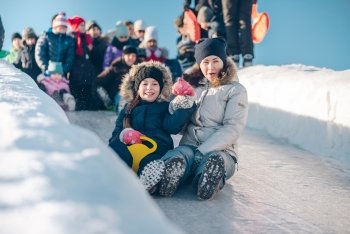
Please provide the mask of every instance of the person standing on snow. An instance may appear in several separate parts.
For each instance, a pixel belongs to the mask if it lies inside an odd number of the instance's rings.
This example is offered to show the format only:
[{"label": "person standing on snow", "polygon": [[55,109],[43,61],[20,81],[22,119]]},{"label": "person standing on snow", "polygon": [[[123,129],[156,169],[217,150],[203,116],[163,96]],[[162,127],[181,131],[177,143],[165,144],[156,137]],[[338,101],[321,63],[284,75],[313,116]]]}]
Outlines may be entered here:
[{"label": "person standing on snow", "polygon": [[134,33],[136,37],[137,46],[139,46],[142,41],[143,41],[145,32],[146,26],[143,20],[139,19],[134,22]]},{"label": "person standing on snow", "polygon": [[[176,97],[170,103],[169,100],[171,91],[172,79],[169,71],[162,63],[151,61],[153,62],[144,62],[133,66],[123,80],[120,93],[122,97],[127,103],[117,118],[115,128],[109,141],[109,146],[118,154],[120,158],[140,176],[141,181],[149,192],[153,192],[153,186],[159,182],[164,170],[164,162],[159,160],[166,152],[174,147],[171,134],[177,134],[188,121],[195,108],[195,104],[190,96],[194,94],[191,86],[184,84]],[[137,152],[132,151],[136,148]]]},{"label": "person standing on snow", "polygon": [[23,46],[19,53],[19,55],[17,59],[14,63],[15,66],[27,74],[37,83],[37,78],[40,73],[41,73],[41,69],[38,66],[35,60],[35,47],[37,39],[37,37],[33,29],[31,28],[25,28],[22,34],[23,36]]},{"label": "person standing on snow", "polygon": [[163,49],[158,47],[158,35],[157,30],[155,26],[150,26],[146,28],[145,32],[144,39],[140,45],[139,46],[139,47],[144,49],[146,54],[146,61],[158,61],[162,63],[164,63],[167,58],[166,53],[167,52]]},{"label": "person standing on snow", "polygon": [[246,121],[248,108],[247,93],[245,88],[238,81],[236,68],[233,61],[226,54],[226,44],[224,40],[220,38],[213,38],[209,39],[203,39],[199,41],[195,48],[195,58],[197,63],[188,74],[184,74],[184,78],[188,80],[190,84],[195,85],[196,100],[197,108],[185,130],[178,147],[166,153],[162,158],[165,163],[165,172],[162,179],[158,185],[158,190],[160,195],[170,197],[175,193],[179,185],[189,178],[192,180],[192,184],[196,194],[200,200],[208,200],[213,199],[217,192],[223,188],[226,180],[233,176],[237,159],[237,141],[243,131]]},{"label": "person standing on snow", "polygon": [[124,47],[124,46],[128,45],[132,46],[137,47],[137,40],[129,37],[129,29],[126,25],[121,22],[117,21],[116,26],[114,33],[115,33],[112,40],[111,44],[115,47],[120,51],[122,51]]},{"label": "person standing on snow", "polygon": [[240,61],[241,56],[243,60],[242,66],[245,67],[252,66],[254,57],[254,46],[252,38],[252,27],[251,16],[253,1],[255,0],[222,0],[222,5],[223,17],[226,31],[227,51],[228,55],[232,57],[238,68],[239,67]]},{"label": "person standing on snow", "polygon": [[19,53],[21,50],[23,46],[22,45],[22,37],[20,33],[16,32],[14,33],[13,33],[11,38],[12,46],[12,47],[9,54],[4,58],[9,62],[13,64],[14,63],[18,60]]},{"label": "person standing on snow", "polygon": [[36,45],[35,50],[35,59],[38,65],[43,73],[47,71],[49,63],[49,61],[56,62],[61,62],[63,67],[63,76],[67,78],[67,74],[71,71],[74,59],[74,41],[72,37],[66,34],[67,32],[67,21],[65,13],[61,12],[53,16],[52,21],[52,27],[48,31],[43,33],[39,38]]},{"label": "person standing on snow", "polygon": [[92,40],[89,34],[86,33],[85,26],[85,21],[82,17],[78,16],[73,17],[68,19],[68,22],[71,27],[72,31],[72,35],[75,40],[75,55],[72,69],[69,77],[70,83],[70,88],[73,95],[76,99],[76,110],[90,110],[93,104],[92,101],[93,85],[95,82],[96,76],[97,74],[95,68],[90,59],[90,52],[93,46],[92,44]]}]

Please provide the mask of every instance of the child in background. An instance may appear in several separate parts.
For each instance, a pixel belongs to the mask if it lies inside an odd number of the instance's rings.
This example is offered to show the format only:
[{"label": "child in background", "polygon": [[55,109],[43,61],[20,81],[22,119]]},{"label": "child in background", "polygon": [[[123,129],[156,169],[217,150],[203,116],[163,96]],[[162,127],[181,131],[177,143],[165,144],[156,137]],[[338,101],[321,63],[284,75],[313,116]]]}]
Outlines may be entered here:
[{"label": "child in background", "polygon": [[9,62],[11,63],[15,63],[17,61],[19,54],[20,51],[22,47],[22,37],[20,33],[16,32],[14,33],[13,33],[11,38],[12,46],[12,47],[9,54],[7,55],[5,59]]},{"label": "child in background", "polygon": [[35,47],[37,39],[37,37],[33,29],[29,27],[24,29],[22,34],[23,36],[23,47],[20,51],[17,59],[14,63],[15,66],[19,69],[27,74],[36,82],[37,82],[37,77],[40,73],[41,75],[41,70],[37,64],[35,60]]},{"label": "child in background", "polygon": [[109,141],[109,146],[119,155],[121,159],[137,173],[140,177],[141,181],[150,193],[154,192],[153,188],[162,178],[164,171],[164,162],[159,160],[166,152],[174,147],[173,141],[170,134],[178,134],[188,121],[195,108],[194,99],[193,97],[194,93],[192,88],[188,83],[186,92],[178,92],[178,95],[169,103],[172,81],[171,74],[165,66],[158,62],[144,62],[132,67],[127,75],[123,79],[120,92],[121,96],[127,103],[117,118],[115,128]]},{"label": "child in background", "polygon": [[119,97],[119,87],[125,74],[128,73],[132,65],[134,65],[137,61],[137,48],[130,46],[125,46],[123,49],[123,53],[122,57],[115,59],[110,66],[98,75],[97,84],[97,89],[98,97],[102,100],[104,104],[107,109],[113,108],[118,113]]},{"label": "child in background", "polygon": [[166,51],[158,46],[158,35],[157,30],[155,26],[150,26],[145,29],[144,39],[140,45],[139,46],[140,48],[144,48],[146,53],[146,61],[158,61],[164,63],[167,58]]},{"label": "child in background", "polygon": [[76,103],[74,97],[70,93],[69,85],[69,81],[63,76],[63,68],[61,62],[54,62],[50,61],[47,72],[38,76],[38,84],[40,88],[50,96],[66,111],[74,111]]},{"label": "child in background", "polygon": [[40,68],[43,73],[47,71],[50,60],[56,62],[61,62],[63,67],[63,73],[66,77],[71,71],[75,57],[74,52],[75,45],[74,44],[74,40],[71,36],[67,34],[67,21],[65,13],[61,12],[53,16],[51,22],[52,27],[48,31],[43,33],[39,38],[36,44],[35,51],[35,59],[37,64]]}]

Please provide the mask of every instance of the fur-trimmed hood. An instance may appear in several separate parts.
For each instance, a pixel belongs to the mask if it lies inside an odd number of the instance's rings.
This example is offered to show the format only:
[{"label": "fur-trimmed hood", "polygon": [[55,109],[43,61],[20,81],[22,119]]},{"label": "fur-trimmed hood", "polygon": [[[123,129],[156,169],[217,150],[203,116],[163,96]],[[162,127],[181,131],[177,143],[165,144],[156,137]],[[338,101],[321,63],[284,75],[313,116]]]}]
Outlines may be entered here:
[{"label": "fur-trimmed hood", "polygon": [[134,90],[135,77],[138,73],[142,67],[146,66],[150,67],[152,66],[157,68],[162,72],[163,76],[163,81],[164,85],[158,98],[157,101],[169,101],[171,92],[172,82],[172,78],[170,70],[164,65],[162,63],[154,61],[148,61],[150,62],[145,62],[135,65],[133,65],[129,71],[123,78],[122,85],[121,83],[120,90],[120,94],[123,99],[128,102],[132,101],[135,97],[136,96],[136,92]]},{"label": "fur-trimmed hood", "polygon": [[[215,86],[219,86],[228,84],[233,82],[234,81],[238,81],[237,70],[236,66],[232,59],[228,57],[227,58],[227,62],[226,69],[224,68],[223,74],[221,79],[218,79],[218,83],[213,85]],[[202,84],[206,83],[207,81],[202,73],[198,64],[194,64],[189,70],[190,71],[183,73],[183,78],[195,87],[197,87]]]}]

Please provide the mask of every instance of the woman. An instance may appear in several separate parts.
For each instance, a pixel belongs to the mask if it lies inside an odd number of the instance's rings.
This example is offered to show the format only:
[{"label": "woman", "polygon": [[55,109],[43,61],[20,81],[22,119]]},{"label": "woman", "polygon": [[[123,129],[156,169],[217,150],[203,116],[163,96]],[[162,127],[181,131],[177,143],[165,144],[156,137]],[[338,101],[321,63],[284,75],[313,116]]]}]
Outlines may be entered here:
[{"label": "woman", "polygon": [[92,40],[89,34],[86,33],[85,26],[85,20],[79,16],[75,16],[67,20],[71,28],[71,33],[75,40],[75,56],[73,66],[69,77],[70,83],[70,87],[72,94],[76,99],[76,110],[91,110],[93,105],[92,101],[93,85],[97,76],[95,68],[90,59],[90,52],[93,46],[92,44]]},{"label": "woman", "polygon": [[237,162],[236,143],[244,128],[247,115],[247,94],[246,90],[238,81],[235,65],[231,59],[226,56],[226,45],[225,41],[219,38],[201,40],[195,47],[195,58],[198,65],[193,68],[185,77],[195,88],[197,106],[186,129],[178,147],[165,154],[162,158],[165,162],[166,168],[158,189],[161,196],[173,196],[179,185],[187,179],[192,179],[192,183],[197,196],[201,200],[211,200],[219,190],[223,188],[226,180],[233,176]]}]

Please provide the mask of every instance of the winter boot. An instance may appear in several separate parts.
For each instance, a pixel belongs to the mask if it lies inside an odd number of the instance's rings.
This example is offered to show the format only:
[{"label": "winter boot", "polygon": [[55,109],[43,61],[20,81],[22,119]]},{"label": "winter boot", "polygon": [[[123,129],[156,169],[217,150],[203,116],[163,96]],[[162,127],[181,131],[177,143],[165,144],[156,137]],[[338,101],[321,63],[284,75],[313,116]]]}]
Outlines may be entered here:
[{"label": "winter boot", "polygon": [[143,169],[140,175],[140,182],[144,185],[146,190],[151,194],[152,194],[156,191],[158,183],[160,182],[163,177],[165,166],[164,162],[161,160],[154,160],[147,164]]},{"label": "winter boot", "polygon": [[181,179],[184,175],[185,169],[185,161],[183,158],[179,157],[173,157],[168,160],[165,165],[165,172],[163,178],[160,183],[159,190],[159,195],[167,197],[169,197],[173,196],[179,185]]},{"label": "winter boot", "polygon": [[69,111],[74,111],[76,107],[76,102],[73,96],[69,93],[64,93],[63,96],[63,100],[64,104],[66,104],[68,112]]},{"label": "winter boot", "polygon": [[224,184],[225,171],[224,166],[224,162],[223,158],[219,155],[213,155],[208,158],[208,159],[204,167],[203,173],[199,175],[198,183],[194,186],[197,186],[197,197],[201,200],[212,200],[219,190],[223,188]]},{"label": "winter boot", "polygon": [[97,90],[98,97],[101,99],[106,109],[111,109],[112,103],[111,99],[110,99],[108,94],[106,90],[102,87],[98,87]]},{"label": "winter boot", "polygon": [[58,91],[54,91],[51,96],[52,96],[52,98],[59,104],[63,102],[61,101],[63,101],[61,96]]},{"label": "winter boot", "polygon": [[243,57],[243,67],[248,67],[253,65],[253,55],[249,54],[245,54]]},{"label": "winter boot", "polygon": [[239,67],[240,60],[240,56],[241,55],[238,54],[234,55],[230,56],[230,57],[234,62],[236,66],[237,70]]}]

